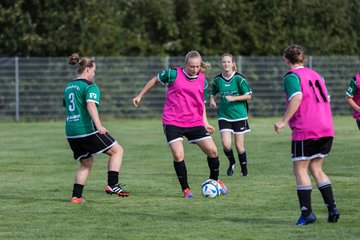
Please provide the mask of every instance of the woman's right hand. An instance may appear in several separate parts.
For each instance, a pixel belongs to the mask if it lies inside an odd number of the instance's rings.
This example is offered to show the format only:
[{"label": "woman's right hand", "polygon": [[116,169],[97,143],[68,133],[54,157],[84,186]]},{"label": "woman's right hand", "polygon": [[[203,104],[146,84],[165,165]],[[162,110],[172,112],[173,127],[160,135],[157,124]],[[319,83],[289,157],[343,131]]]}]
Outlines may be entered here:
[{"label": "woman's right hand", "polygon": [[133,101],[132,99],[134,107],[138,107],[139,103],[140,105],[141,97],[137,96],[134,98],[133,97]]},{"label": "woman's right hand", "polygon": [[279,134],[281,131],[281,129],[287,124],[282,120],[280,120],[274,124],[274,128],[275,132]]}]

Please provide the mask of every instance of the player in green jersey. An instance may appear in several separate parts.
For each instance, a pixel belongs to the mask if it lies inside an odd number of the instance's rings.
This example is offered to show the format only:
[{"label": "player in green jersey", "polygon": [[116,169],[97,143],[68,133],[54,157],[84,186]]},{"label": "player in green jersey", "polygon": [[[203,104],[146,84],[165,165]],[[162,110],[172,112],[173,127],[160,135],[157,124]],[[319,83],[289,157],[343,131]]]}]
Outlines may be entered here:
[{"label": "player in green jersey", "polygon": [[218,121],[221,135],[223,150],[229,161],[229,166],[227,170],[227,175],[229,176],[233,175],[236,164],[232,148],[232,133],[234,136],[236,149],[238,154],[239,160],[241,167],[242,176],[248,176],[246,151],[244,145],[244,134],[250,131],[248,123],[248,108],[247,101],[251,99],[252,93],[245,78],[239,73],[237,71],[235,59],[231,54],[225,53],[221,58],[222,73],[218,75],[213,79],[212,86],[212,93],[210,99],[210,107],[217,108],[216,100],[216,96],[220,94],[220,102],[217,113]]},{"label": "player in green jersey", "polygon": [[93,80],[95,75],[96,65],[93,59],[86,57],[80,58],[78,54],[74,53],[69,58],[68,64],[72,65],[76,65],[78,76],[65,87],[64,94],[64,106],[66,110],[66,136],[70,146],[74,154],[74,158],[80,162],[80,166],[75,175],[75,177],[71,202],[74,203],[80,203],[84,202],[82,197],[83,189],[93,165],[94,155],[101,153],[105,153],[110,156],[108,163],[108,185],[105,189],[106,193],[111,194],[116,194],[122,197],[126,197],[131,194],[125,190],[118,183],[119,173],[122,161],[123,154],[123,150],[116,140],[109,135],[107,129],[102,125],[98,111],[98,106],[100,102],[100,90]]},{"label": "player in green jersey", "polygon": [[349,106],[351,107],[352,111],[352,115],[356,122],[359,129],[360,130],[360,83],[360,73],[358,73],[354,75],[349,84],[347,89],[346,94],[347,95],[346,100]]}]

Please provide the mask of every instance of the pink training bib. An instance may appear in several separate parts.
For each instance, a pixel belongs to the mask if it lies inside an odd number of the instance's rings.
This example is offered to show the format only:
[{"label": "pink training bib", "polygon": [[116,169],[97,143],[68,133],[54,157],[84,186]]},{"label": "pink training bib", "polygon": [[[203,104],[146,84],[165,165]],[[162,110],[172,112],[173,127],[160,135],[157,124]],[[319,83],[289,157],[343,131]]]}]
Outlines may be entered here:
[{"label": "pink training bib", "polygon": [[290,120],[289,125],[292,130],[292,140],[299,141],[297,140],[316,139],[324,137],[334,137],[334,133],[332,115],[330,105],[330,99],[328,95],[325,83],[320,75],[317,72],[305,67],[289,70],[300,77],[300,85],[302,92],[302,101],[298,109]]},{"label": "pink training bib", "polygon": [[204,124],[203,120],[204,106],[204,97],[205,75],[201,71],[196,79],[188,79],[184,73],[182,68],[177,68],[177,75],[175,81],[168,87],[164,107],[162,120],[163,124],[174,125],[180,127],[188,127],[203,126]]},{"label": "pink training bib", "polygon": [[[353,97],[354,102],[358,105],[360,105],[360,73],[358,73],[355,75],[356,85],[357,85],[357,89]],[[360,121],[360,113],[354,110],[352,110],[352,114],[353,118],[357,119],[356,120]]]}]

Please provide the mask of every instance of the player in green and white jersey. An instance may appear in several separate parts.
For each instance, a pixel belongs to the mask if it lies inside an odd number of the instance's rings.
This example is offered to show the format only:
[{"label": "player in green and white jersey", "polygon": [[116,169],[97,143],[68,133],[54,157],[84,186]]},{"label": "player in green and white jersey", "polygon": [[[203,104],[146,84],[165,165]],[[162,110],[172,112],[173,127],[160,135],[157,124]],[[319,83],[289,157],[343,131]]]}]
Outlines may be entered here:
[{"label": "player in green and white jersey", "polygon": [[98,106],[100,102],[100,90],[93,80],[95,75],[96,65],[94,60],[86,57],[80,58],[79,55],[74,53],[69,58],[69,64],[77,66],[78,77],[72,81],[65,87],[64,94],[64,106],[66,110],[66,136],[70,146],[74,154],[74,158],[80,162],[80,166],[76,173],[71,203],[80,203],[84,202],[82,197],[83,189],[92,167],[94,160],[94,155],[101,153],[107,153],[110,157],[108,164],[108,185],[104,191],[109,194],[116,194],[122,197],[126,197],[131,194],[124,190],[118,183],[119,173],[122,161],[123,153],[123,149],[112,136],[109,135],[107,130],[102,124],[98,112]]},{"label": "player in green and white jersey", "polygon": [[94,102],[97,109],[100,101],[100,91],[97,85],[94,83],[85,79],[77,78],[68,84],[64,91],[65,96],[68,96],[64,100],[64,106],[69,106],[66,109],[66,138],[79,138],[88,136],[94,134],[97,130],[94,124],[87,107],[87,102]]},{"label": "player in green and white jersey", "polygon": [[352,115],[353,117],[356,121],[358,127],[360,130],[360,73],[358,73],[354,75],[349,84],[346,93],[347,97],[346,100],[349,106],[351,107],[352,111]]},{"label": "player in green and white jersey", "polygon": [[222,73],[214,78],[212,84],[212,92],[210,100],[210,106],[215,108],[217,105],[215,100],[217,95],[220,95],[220,102],[217,113],[218,121],[221,135],[223,150],[229,161],[229,166],[227,170],[227,175],[229,176],[233,175],[236,164],[232,148],[232,133],[234,136],[236,149],[241,167],[242,176],[248,176],[246,151],[244,145],[244,134],[250,131],[248,120],[248,106],[247,101],[251,99],[252,93],[244,76],[237,72],[235,59],[230,53],[225,53],[221,58]]}]

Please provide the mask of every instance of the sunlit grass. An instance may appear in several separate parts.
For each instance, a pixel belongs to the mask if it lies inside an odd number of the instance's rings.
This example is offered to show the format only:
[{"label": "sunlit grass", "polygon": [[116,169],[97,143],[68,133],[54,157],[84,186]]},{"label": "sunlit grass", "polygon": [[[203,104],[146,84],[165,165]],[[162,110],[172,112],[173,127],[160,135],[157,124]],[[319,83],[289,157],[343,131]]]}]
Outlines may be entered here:
[{"label": "sunlit grass", "polygon": [[[332,151],[325,163],[325,169],[332,181],[336,199],[342,215],[338,224],[327,224],[327,212],[319,193],[314,186],[313,195],[313,208],[318,218],[316,224],[303,227],[294,227],[299,212],[290,154],[290,132],[288,128],[280,135],[274,134],[273,125],[277,118],[250,118],[251,133],[246,135],[245,142],[249,164],[249,177],[240,177],[239,168],[231,178],[226,176],[227,161],[221,149],[219,133],[215,133],[213,137],[219,149],[221,161],[221,179],[229,189],[228,195],[213,199],[204,199],[200,193],[200,185],[209,175],[206,158],[197,146],[185,143],[185,159],[188,169],[189,183],[196,198],[189,200],[182,199],[181,190],[174,172],[171,155],[165,140],[160,120],[125,120],[109,121],[104,123],[125,150],[124,160],[120,176],[120,180],[132,194],[128,199],[105,195],[107,156],[103,154],[96,157],[93,169],[84,190],[85,204],[75,205],[68,203],[71,195],[74,174],[79,164],[72,159],[72,154],[64,136],[64,122],[15,123],[0,123],[1,138],[0,145],[0,239],[40,238],[60,239],[233,239],[358,239],[360,233],[358,225],[359,207],[358,201],[359,165],[358,161],[360,133],[351,117],[335,117],[336,136]],[[217,127],[216,120],[210,121]]]}]

